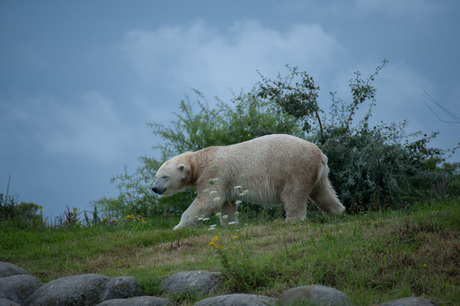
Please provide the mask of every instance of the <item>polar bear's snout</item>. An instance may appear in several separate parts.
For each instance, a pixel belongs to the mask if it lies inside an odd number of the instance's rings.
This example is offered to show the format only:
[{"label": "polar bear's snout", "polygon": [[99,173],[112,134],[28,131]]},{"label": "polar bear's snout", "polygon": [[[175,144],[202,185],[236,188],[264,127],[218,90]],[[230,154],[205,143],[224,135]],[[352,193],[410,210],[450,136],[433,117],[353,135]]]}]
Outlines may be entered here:
[{"label": "polar bear's snout", "polygon": [[167,188],[164,183],[164,178],[159,178],[161,179],[157,179],[153,185],[152,190],[154,192],[160,195],[164,193],[165,192]]},{"label": "polar bear's snout", "polygon": [[152,191],[160,195],[164,193],[166,190],[166,188],[159,187],[155,186],[153,186]]}]

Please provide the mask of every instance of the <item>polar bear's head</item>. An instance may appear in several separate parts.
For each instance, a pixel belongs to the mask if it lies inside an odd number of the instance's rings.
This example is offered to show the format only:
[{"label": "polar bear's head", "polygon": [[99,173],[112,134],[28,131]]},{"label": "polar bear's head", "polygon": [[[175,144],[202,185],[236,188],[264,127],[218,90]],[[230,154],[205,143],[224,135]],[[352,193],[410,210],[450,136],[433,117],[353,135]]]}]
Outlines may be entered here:
[{"label": "polar bear's head", "polygon": [[156,180],[152,188],[152,191],[158,194],[163,195],[172,195],[176,193],[184,190],[191,185],[189,180],[190,168],[191,170],[190,164],[187,160],[183,155],[179,155],[164,163],[157,172],[155,176]]}]

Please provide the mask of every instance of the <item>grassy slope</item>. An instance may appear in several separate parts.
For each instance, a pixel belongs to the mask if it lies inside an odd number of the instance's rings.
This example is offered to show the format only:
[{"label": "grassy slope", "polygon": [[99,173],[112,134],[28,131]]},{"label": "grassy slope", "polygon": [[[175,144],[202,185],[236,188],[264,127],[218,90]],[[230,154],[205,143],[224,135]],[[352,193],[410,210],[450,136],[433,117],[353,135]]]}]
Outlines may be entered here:
[{"label": "grassy slope", "polygon": [[[63,230],[42,229],[20,230],[9,224],[0,224],[0,261],[13,263],[24,268],[45,282],[59,277],[87,273],[100,273],[110,276],[133,275],[140,281],[149,294],[162,295],[159,285],[160,279],[180,271],[201,269],[227,272],[227,281],[220,294],[239,291],[258,293],[277,297],[285,289],[301,285],[320,284],[334,287],[347,293],[361,306],[409,296],[423,296],[436,302],[454,304],[460,299],[460,202],[419,208],[411,211],[372,213],[361,216],[316,216],[305,222],[286,224],[279,220],[246,225],[232,226],[209,231],[207,226],[175,232],[170,229],[156,228],[154,221],[146,224],[134,223],[121,226],[101,226]],[[208,245],[216,235],[219,239],[214,245]]]}]

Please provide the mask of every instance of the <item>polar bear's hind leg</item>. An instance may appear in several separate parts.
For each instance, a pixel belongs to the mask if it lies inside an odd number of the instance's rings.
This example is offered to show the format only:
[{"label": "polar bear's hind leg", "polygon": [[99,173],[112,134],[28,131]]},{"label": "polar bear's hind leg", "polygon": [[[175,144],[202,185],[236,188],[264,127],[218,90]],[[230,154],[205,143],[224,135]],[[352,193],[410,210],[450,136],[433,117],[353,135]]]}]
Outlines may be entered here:
[{"label": "polar bear's hind leg", "polygon": [[320,171],[320,176],[318,180],[313,187],[311,192],[310,197],[320,209],[328,214],[342,214],[345,212],[345,208],[340,202],[328,178],[329,169],[326,163]]}]

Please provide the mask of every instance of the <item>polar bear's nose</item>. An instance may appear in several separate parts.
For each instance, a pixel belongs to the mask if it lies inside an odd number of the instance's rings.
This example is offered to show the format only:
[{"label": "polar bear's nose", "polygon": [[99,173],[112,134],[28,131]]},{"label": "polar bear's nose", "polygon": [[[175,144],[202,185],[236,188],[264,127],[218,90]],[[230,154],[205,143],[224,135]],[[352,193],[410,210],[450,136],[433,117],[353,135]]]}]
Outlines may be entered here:
[{"label": "polar bear's nose", "polygon": [[164,193],[166,189],[164,188],[157,188],[155,185],[152,189],[152,191],[160,195]]}]

